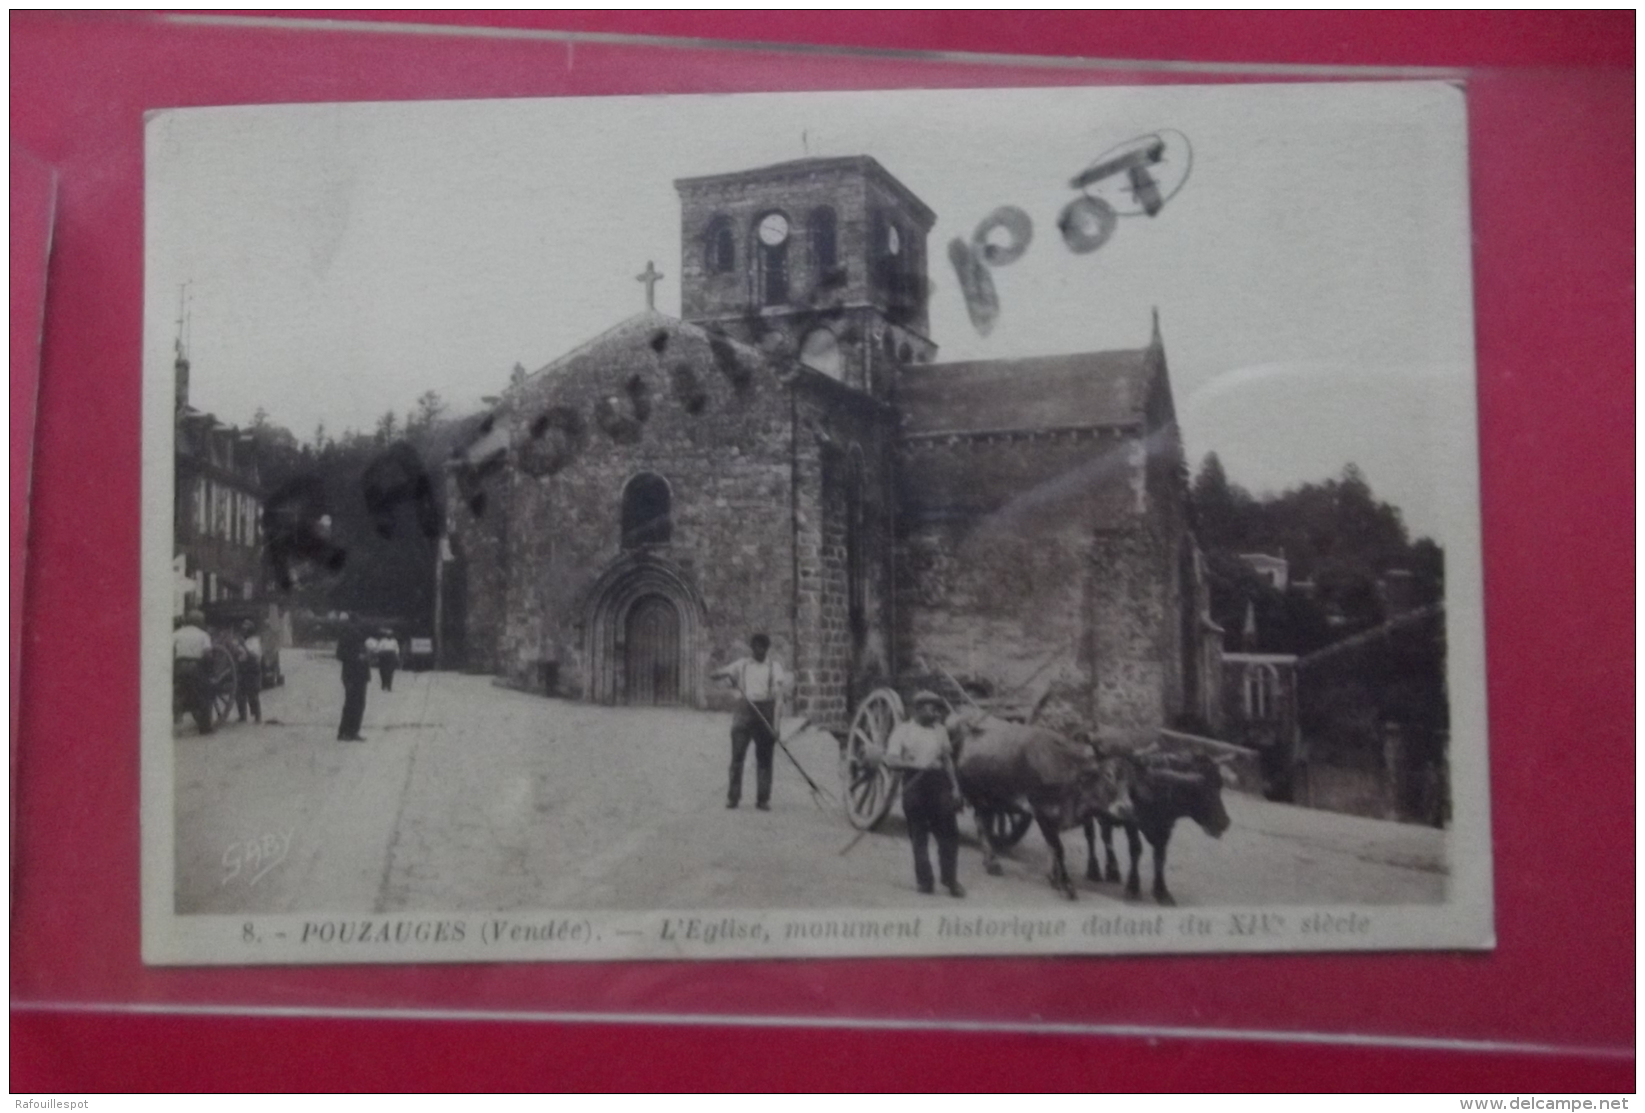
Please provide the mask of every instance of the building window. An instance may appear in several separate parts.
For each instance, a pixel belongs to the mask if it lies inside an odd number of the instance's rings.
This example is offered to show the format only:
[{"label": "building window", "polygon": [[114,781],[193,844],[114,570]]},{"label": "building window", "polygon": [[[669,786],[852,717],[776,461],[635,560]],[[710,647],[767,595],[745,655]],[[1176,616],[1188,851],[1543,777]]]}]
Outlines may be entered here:
[{"label": "building window", "polygon": [[1275,718],[1278,712],[1279,678],[1277,669],[1273,665],[1258,664],[1247,667],[1244,676],[1244,707],[1247,719],[1254,721]]},{"label": "building window", "polygon": [[813,211],[810,218],[810,237],[812,264],[819,280],[827,278],[838,266],[837,233],[837,219],[833,208],[822,207]]},{"label": "building window", "polygon": [[671,510],[671,493],[666,480],[653,473],[641,473],[631,479],[624,488],[622,508],[622,547],[628,549],[670,542],[672,533]]},{"label": "building window", "polygon": [[756,288],[759,304],[767,306],[785,305],[789,302],[788,255],[790,228],[787,218],[782,213],[772,212],[760,217],[755,223],[755,237]]},{"label": "building window", "polygon": [[890,309],[912,311],[919,303],[918,263],[913,259],[915,248],[904,228],[887,214],[880,212],[874,215],[871,259],[875,286],[885,297]]},{"label": "building window", "polygon": [[728,273],[735,268],[735,247],[731,223],[728,217],[718,216],[710,221],[705,236],[705,269],[712,274]]}]

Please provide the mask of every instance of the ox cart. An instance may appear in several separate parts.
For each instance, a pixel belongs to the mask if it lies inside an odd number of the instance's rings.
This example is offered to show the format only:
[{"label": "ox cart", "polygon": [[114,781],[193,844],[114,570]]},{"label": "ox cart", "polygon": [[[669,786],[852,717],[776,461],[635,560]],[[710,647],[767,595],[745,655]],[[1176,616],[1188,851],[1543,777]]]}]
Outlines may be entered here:
[{"label": "ox cart", "polygon": [[196,664],[174,663],[173,700],[174,722],[192,713],[199,729],[204,734],[226,721],[235,708],[237,689],[237,672],[235,659],[227,645],[214,636],[211,651]]},{"label": "ox cart", "polygon": [[[861,832],[876,829],[889,813],[896,798],[899,779],[897,772],[879,760],[886,752],[892,731],[909,717],[901,694],[892,687],[875,688],[860,702],[850,722],[841,757],[842,793],[847,820]],[[1008,849],[1021,841],[1034,821],[1032,813],[1019,807],[978,813],[980,832],[998,849]],[[950,713],[955,708],[945,697]]]},{"label": "ox cart", "polygon": [[[1190,818],[1212,838],[1219,838],[1231,823],[1221,800],[1222,785],[1239,780],[1229,766],[1257,756],[1251,751],[1211,738],[1160,729],[1146,746],[1111,752],[986,711],[945,670],[938,673],[971,709],[961,712],[946,698],[951,730],[959,729],[955,757],[965,804],[976,814],[986,873],[1001,872],[995,856],[1020,842],[1031,825],[1039,825],[1052,856],[1051,884],[1070,899],[1076,898],[1059,833],[1081,826],[1087,841],[1087,880],[1120,882],[1120,868],[1110,840],[1113,826],[1125,828],[1131,861],[1124,883],[1127,898],[1140,894],[1139,864],[1144,840],[1153,848],[1154,897],[1161,905],[1174,903],[1164,878],[1166,846],[1177,819]],[[896,795],[897,773],[883,761],[893,731],[908,718],[903,697],[895,688],[881,687],[869,692],[853,713],[841,755],[841,775],[846,816],[861,836],[877,827],[889,812]],[[1104,860],[1099,868],[1095,827],[1101,826]],[[918,685],[938,690],[938,683]]]}]

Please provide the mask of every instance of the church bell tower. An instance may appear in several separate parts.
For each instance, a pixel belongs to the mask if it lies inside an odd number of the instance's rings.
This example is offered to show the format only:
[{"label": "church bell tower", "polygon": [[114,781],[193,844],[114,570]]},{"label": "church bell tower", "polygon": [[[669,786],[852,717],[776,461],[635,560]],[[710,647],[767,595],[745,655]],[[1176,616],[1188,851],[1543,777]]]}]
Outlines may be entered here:
[{"label": "church bell tower", "polygon": [[872,157],[806,159],[742,172],[676,180],[682,207],[682,318],[774,353],[789,355],[815,370],[882,399],[890,394],[898,367],[933,361],[937,346],[929,339],[927,239],[936,215]]}]

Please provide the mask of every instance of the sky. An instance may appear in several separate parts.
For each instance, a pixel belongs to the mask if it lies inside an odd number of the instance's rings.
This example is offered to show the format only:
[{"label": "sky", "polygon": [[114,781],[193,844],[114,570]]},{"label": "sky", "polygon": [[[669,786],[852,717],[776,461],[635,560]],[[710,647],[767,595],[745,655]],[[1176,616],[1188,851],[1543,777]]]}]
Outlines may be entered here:
[{"label": "sky", "polygon": [[[1351,460],[1414,530],[1449,545],[1477,531],[1477,459],[1464,98],[1437,82],[677,96],[179,109],[148,120],[145,375],[169,385],[182,288],[186,286],[192,405],[242,425],[260,408],[301,437],[373,427],[385,409],[403,415],[433,389],[459,414],[503,389],[516,362],[533,371],[646,306],[638,275],[650,260],[663,272],[656,308],[678,314],[681,240],[675,178],[741,170],[807,156],[871,155],[938,213],[930,239],[932,331],[940,361],[1142,347],[1157,309],[1189,460],[1217,451],[1231,479],[1259,494],[1337,475]],[[1167,129],[1186,137],[1185,182],[1156,216],[1127,215],[1099,251],[1076,255],[1061,242],[1056,217],[1077,194],[1068,180],[1118,144]],[[1002,204],[1025,210],[1035,233],[1024,257],[993,272],[1002,314],[986,337],[970,324],[946,249]]]}]

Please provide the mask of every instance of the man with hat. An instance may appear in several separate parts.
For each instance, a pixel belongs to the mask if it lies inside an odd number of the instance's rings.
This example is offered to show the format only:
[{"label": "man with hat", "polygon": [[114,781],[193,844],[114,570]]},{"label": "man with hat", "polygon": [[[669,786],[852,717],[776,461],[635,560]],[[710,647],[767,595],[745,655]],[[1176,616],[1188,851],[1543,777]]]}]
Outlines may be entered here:
[{"label": "man with hat", "polygon": [[935,835],[941,883],[953,898],[965,897],[965,890],[957,881],[958,830],[956,817],[961,805],[951,743],[943,721],[946,705],[940,697],[928,690],[921,690],[912,698],[913,718],[896,726],[887,743],[886,765],[903,771],[903,807],[913,851],[915,875],[919,892],[928,894],[935,891],[927,841]]}]

